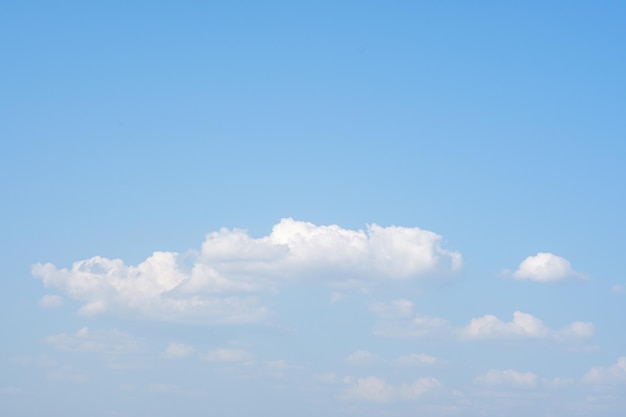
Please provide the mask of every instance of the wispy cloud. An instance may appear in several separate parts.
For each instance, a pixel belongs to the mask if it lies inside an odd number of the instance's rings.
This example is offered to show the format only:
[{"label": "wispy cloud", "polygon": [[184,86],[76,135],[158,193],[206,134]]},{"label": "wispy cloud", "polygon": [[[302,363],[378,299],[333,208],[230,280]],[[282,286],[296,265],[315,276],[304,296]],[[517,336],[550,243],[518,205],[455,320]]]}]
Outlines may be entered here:
[{"label": "wispy cloud", "polygon": [[50,309],[59,307],[64,304],[63,303],[63,299],[61,296],[48,294],[49,295],[45,295],[40,299],[39,303],[39,307],[46,309]]},{"label": "wispy cloud", "polygon": [[474,383],[486,385],[503,386],[530,388],[537,386],[539,379],[537,375],[531,372],[520,372],[510,369],[505,370],[490,370],[474,379]]},{"label": "wispy cloud", "polygon": [[408,384],[395,385],[388,383],[383,379],[373,376],[358,379],[354,382],[350,382],[350,386],[344,391],[342,398],[347,401],[383,403],[399,401],[406,401],[417,400],[429,392],[434,390],[442,386],[441,382],[435,378],[429,377],[420,378],[412,383]]},{"label": "wispy cloud", "polygon": [[163,356],[169,359],[180,359],[185,358],[189,356],[195,352],[195,349],[191,346],[180,343],[171,342],[168,346],[163,354]]},{"label": "wispy cloud", "polygon": [[116,329],[110,330],[103,330],[91,331],[88,327],[84,327],[72,334],[64,333],[52,335],[45,338],[45,342],[51,345],[58,350],[72,352],[112,353],[126,353],[138,351],[140,347],[139,341],[133,337]]}]

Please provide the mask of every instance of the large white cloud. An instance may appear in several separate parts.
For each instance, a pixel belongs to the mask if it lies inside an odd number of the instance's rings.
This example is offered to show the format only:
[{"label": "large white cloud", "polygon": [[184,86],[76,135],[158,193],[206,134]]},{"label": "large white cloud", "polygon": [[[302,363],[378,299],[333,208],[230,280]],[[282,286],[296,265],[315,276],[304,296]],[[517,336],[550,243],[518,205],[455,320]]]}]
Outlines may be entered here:
[{"label": "large white cloud", "polygon": [[80,312],[84,314],[96,314],[112,311],[118,313],[163,320],[196,321],[212,323],[247,323],[263,320],[268,312],[253,293],[274,289],[283,282],[304,279],[328,280],[381,279],[412,279],[434,271],[455,270],[461,266],[461,254],[440,248],[441,236],[419,228],[368,226],[366,230],[347,230],[335,225],[320,226],[287,218],[280,221],[266,237],[252,238],[243,230],[222,230],[208,234],[200,250],[181,255],[174,252],[156,252],[138,265],[125,265],[121,259],[110,259],[98,256],[75,262],[71,268],[59,268],[52,264],[35,264],[32,269],[33,275],[41,279],[46,287],[56,288],[71,298],[83,302]]},{"label": "large white cloud", "polygon": [[551,282],[563,280],[569,278],[582,277],[582,275],[574,270],[568,260],[564,258],[548,252],[541,252],[536,255],[527,257],[524,261],[521,262],[517,270],[513,272],[513,277],[520,280],[529,280],[539,282]]},{"label": "large white cloud", "polygon": [[503,321],[493,315],[487,315],[472,319],[464,328],[460,329],[460,335],[465,338],[470,339],[524,338],[530,338],[539,339],[543,338],[568,339],[573,339],[586,338],[592,336],[595,328],[591,322],[574,322],[566,326],[559,330],[553,330],[545,325],[542,320],[530,314],[519,311],[514,312],[512,321],[508,322]]}]

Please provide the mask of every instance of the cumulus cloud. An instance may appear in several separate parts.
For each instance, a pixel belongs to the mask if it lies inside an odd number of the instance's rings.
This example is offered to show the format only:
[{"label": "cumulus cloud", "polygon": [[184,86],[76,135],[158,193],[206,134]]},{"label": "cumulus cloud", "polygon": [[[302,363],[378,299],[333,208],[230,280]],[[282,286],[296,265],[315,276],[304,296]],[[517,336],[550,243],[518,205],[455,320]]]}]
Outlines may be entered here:
[{"label": "cumulus cloud", "polygon": [[601,367],[601,366],[592,368],[583,378],[584,382],[592,384],[609,384],[626,383],[626,356],[618,358],[617,362],[607,367]]},{"label": "cumulus cloud", "polygon": [[80,313],[90,315],[112,312],[161,320],[190,321],[212,323],[248,323],[262,321],[269,313],[254,293],[272,290],[285,281],[312,279],[319,281],[331,278],[351,283],[357,280],[376,280],[385,279],[408,280],[437,271],[458,269],[461,264],[461,254],[441,248],[441,236],[419,228],[368,226],[366,230],[348,230],[335,225],[320,226],[287,218],[275,225],[269,235],[259,238],[251,238],[244,229],[222,230],[208,234],[199,251],[191,251],[186,254],[171,252],[156,252],[138,265],[126,265],[121,259],[110,259],[99,256],[75,262],[70,268],[60,268],[50,263],[33,265],[32,274],[41,279],[46,287],[58,289],[70,298],[83,302]]},{"label": "cumulus cloud", "polygon": [[350,379],[344,380],[351,385],[344,392],[342,398],[347,401],[356,401],[380,403],[385,403],[395,401],[409,401],[418,399],[427,393],[442,386],[441,382],[434,378],[430,377],[420,378],[411,384],[393,385],[380,378],[373,376],[369,376],[365,378],[358,379],[354,382]]},{"label": "cumulus cloud", "polygon": [[513,315],[513,319],[509,322],[505,322],[493,315],[487,315],[472,319],[469,324],[460,330],[461,337],[468,339],[487,339],[510,338],[529,338],[540,339],[544,338],[571,339],[586,338],[593,335],[594,328],[592,323],[588,322],[574,322],[567,326],[557,331],[551,329],[544,324],[542,320],[530,314],[517,311]]},{"label": "cumulus cloud", "polygon": [[524,373],[509,369],[507,370],[490,370],[474,379],[474,382],[478,384],[503,386],[529,388],[531,388],[536,386],[539,380],[538,376],[536,374],[529,372]]},{"label": "cumulus cloud", "polygon": [[64,333],[48,336],[44,341],[58,350],[72,352],[114,353],[128,353],[140,350],[140,343],[133,337],[116,329],[110,330],[103,330],[91,331],[88,327],[84,327],[72,334]]},{"label": "cumulus cloud", "polygon": [[513,278],[521,280],[529,280],[542,283],[560,281],[568,278],[583,277],[581,274],[572,269],[570,262],[566,259],[548,252],[541,252],[534,256],[530,256],[520,263],[518,269],[513,272]]},{"label": "cumulus cloud", "polygon": [[49,295],[44,295],[40,300],[38,305],[42,308],[48,309],[60,307],[63,303],[63,299],[61,296],[48,294]]},{"label": "cumulus cloud", "polygon": [[168,346],[166,350],[163,355],[165,357],[171,359],[181,359],[187,357],[192,354],[195,350],[193,347],[180,343],[171,342]]}]

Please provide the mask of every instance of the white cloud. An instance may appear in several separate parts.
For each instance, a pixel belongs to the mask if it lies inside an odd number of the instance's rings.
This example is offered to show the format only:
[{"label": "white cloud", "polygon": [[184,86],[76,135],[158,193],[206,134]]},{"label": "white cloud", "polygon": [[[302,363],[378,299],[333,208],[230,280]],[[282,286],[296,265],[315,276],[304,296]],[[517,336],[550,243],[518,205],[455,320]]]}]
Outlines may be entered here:
[{"label": "white cloud", "polygon": [[461,337],[469,339],[524,338],[533,338],[537,339],[546,338],[571,339],[586,338],[592,336],[594,329],[593,324],[589,322],[575,322],[557,331],[552,330],[544,324],[542,320],[530,314],[516,311],[511,322],[505,322],[492,315],[487,315],[472,319],[469,324],[460,330]]},{"label": "white cloud", "polygon": [[364,365],[371,364],[377,361],[377,356],[369,351],[363,350],[357,350],[351,354],[345,359],[350,363],[356,365]]},{"label": "white cloud", "polygon": [[626,286],[618,284],[616,284],[611,287],[611,291],[614,293],[619,294],[626,294]]},{"label": "white cloud", "polygon": [[583,378],[584,382],[592,384],[609,384],[626,383],[626,356],[618,358],[617,362],[607,367],[593,367]]},{"label": "white cloud", "polygon": [[413,307],[413,303],[409,300],[405,299],[399,299],[388,302],[375,302],[370,305],[370,311],[376,315],[376,316],[384,319],[408,317],[412,314]]},{"label": "white cloud", "polygon": [[238,362],[248,363],[252,361],[253,357],[254,356],[248,351],[241,349],[221,348],[210,351],[203,355],[203,359],[210,362],[229,362],[233,363]]},{"label": "white cloud", "polygon": [[42,308],[48,309],[60,307],[63,303],[63,299],[61,296],[48,294],[49,295],[44,295],[40,300],[38,305]]},{"label": "white cloud", "polygon": [[573,339],[588,338],[593,336],[595,330],[593,324],[590,322],[574,322],[561,329],[555,333],[555,337],[559,339]]},{"label": "white cloud", "polygon": [[73,334],[64,333],[48,336],[44,341],[57,349],[62,351],[75,352],[114,353],[127,353],[137,351],[140,347],[140,343],[133,337],[116,329],[110,330],[104,330],[92,331],[84,327]]},{"label": "white cloud", "polygon": [[461,254],[441,248],[441,236],[419,228],[368,226],[366,231],[343,229],[336,225],[321,226],[285,218],[274,226],[270,235],[256,239],[239,229],[229,230],[225,229],[208,234],[199,251],[192,251],[183,255],[173,252],[156,252],[138,265],[125,265],[121,259],[110,259],[98,256],[73,263],[72,268],[58,268],[52,264],[35,264],[32,269],[33,275],[41,279],[46,287],[56,288],[69,297],[84,303],[80,310],[82,314],[91,315],[112,312],[160,320],[214,323],[246,323],[262,321],[269,312],[252,293],[274,289],[286,280],[309,279],[338,281],[339,277],[353,287],[355,280],[398,279],[411,279],[443,269],[456,270],[461,266]]},{"label": "white cloud", "polygon": [[534,256],[530,256],[521,262],[517,270],[513,272],[513,277],[520,280],[529,280],[539,282],[549,282],[560,281],[568,278],[579,277],[583,275],[572,269],[570,262],[566,259],[548,252],[541,252]]},{"label": "white cloud", "polygon": [[396,361],[397,364],[403,366],[414,366],[433,365],[439,363],[440,361],[439,359],[433,356],[424,354],[418,354],[412,353],[414,354],[405,355],[397,358]]},{"label": "white cloud", "polygon": [[373,334],[377,336],[393,338],[417,338],[435,335],[449,332],[448,322],[444,319],[421,314],[417,314],[409,319],[383,319],[374,325]]},{"label": "white cloud", "polygon": [[480,384],[515,387],[531,388],[536,386],[539,380],[538,376],[536,374],[529,372],[524,373],[509,369],[510,370],[490,370],[484,374],[479,376],[474,379],[475,383]]},{"label": "white cloud", "polygon": [[187,357],[192,354],[196,350],[192,347],[184,344],[171,342],[164,353],[165,358],[176,359],[181,359]]},{"label": "white cloud", "polygon": [[380,378],[373,376],[358,379],[353,383],[351,379],[345,379],[351,386],[345,390],[342,399],[349,401],[357,401],[383,403],[395,401],[405,401],[416,400],[430,391],[443,386],[437,379],[430,377],[420,378],[411,384],[393,385]]}]

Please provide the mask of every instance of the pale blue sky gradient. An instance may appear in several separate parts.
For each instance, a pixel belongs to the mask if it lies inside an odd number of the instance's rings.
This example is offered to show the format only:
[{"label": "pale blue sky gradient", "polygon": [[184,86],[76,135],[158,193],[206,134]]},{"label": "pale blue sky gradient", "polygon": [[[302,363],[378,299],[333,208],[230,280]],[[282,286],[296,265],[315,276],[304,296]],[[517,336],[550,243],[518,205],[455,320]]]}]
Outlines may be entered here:
[{"label": "pale blue sky gradient", "polygon": [[[0,242],[0,322],[4,333],[0,350],[0,414],[15,416],[160,416],[333,415],[444,415],[446,406],[462,415],[623,416],[625,409],[626,371],[619,373],[619,357],[626,357],[626,278],[623,265],[626,201],[626,123],[625,5],[620,2],[526,2],[516,5],[499,2],[211,2],[63,2],[7,1],[0,6]],[[283,218],[359,231],[372,224],[424,229],[442,236],[442,248],[463,254],[460,271],[436,270],[405,281],[382,281],[371,288],[334,288],[325,279],[343,279],[342,273],[278,286],[259,295],[271,316],[257,324],[221,325],[157,320],[115,309],[92,317],[77,313],[83,303],[33,277],[31,265],[50,262],[60,269],[96,255],[137,266],[155,251],[199,251],[206,234],[223,229],[243,228],[254,238],[266,237]],[[555,332],[574,322],[593,322],[593,335],[570,342],[557,337],[465,340],[456,333],[475,318],[491,314],[508,323],[516,310],[534,315]],[[413,313],[447,320],[448,328],[420,338],[390,338],[375,334],[379,318],[371,305],[403,299],[413,302]],[[523,259],[545,251],[566,259],[580,276],[547,283],[512,278]],[[74,335],[83,327],[107,343],[115,343],[114,329],[137,343],[121,351],[61,351],[49,336]],[[383,401],[370,403],[352,392],[369,376],[393,386]],[[533,374],[537,379],[527,386],[482,378],[491,370]],[[410,400],[401,387],[421,378],[435,378],[442,386]],[[210,362],[208,352],[223,348],[248,352],[249,361]],[[441,360],[433,366],[400,366],[393,361],[410,353],[431,355]],[[170,342],[195,349],[179,361],[163,357]],[[37,305],[45,294],[62,296],[63,305],[45,310]],[[376,358],[355,365],[346,358],[361,349]],[[593,367],[604,367],[605,380],[589,376]],[[548,386],[561,377],[562,387]]]}]

